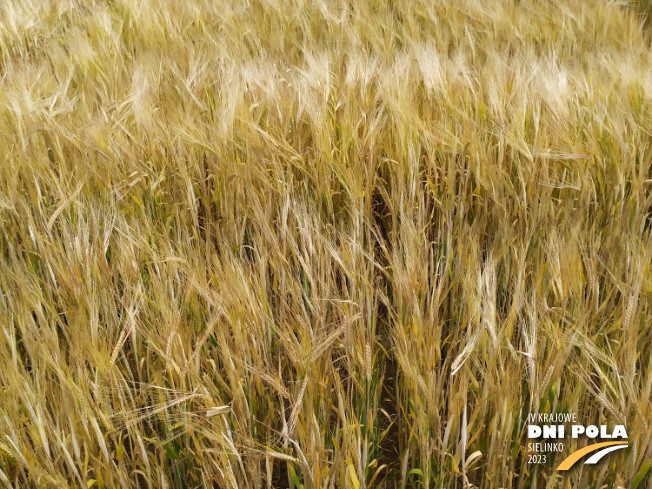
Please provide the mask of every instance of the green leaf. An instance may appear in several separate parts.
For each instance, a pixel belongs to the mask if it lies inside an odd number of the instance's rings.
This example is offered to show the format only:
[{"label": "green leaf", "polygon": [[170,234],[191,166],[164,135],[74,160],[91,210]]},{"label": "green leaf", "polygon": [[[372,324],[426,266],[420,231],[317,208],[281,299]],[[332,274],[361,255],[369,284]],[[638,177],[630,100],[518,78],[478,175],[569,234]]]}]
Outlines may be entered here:
[{"label": "green leaf", "polygon": [[151,443],[152,443],[156,444],[160,446],[165,445],[159,440],[155,440],[157,439],[150,438],[143,436],[142,437],[143,439]]},{"label": "green leaf", "polygon": [[641,482],[645,477],[652,466],[651,462],[646,462],[648,463],[643,464],[641,468],[633,479],[632,484],[630,489],[636,489]]},{"label": "green leaf", "polygon": [[178,459],[179,455],[179,448],[180,448],[177,442],[176,441],[172,441],[164,444],[164,449],[165,447],[167,457],[172,460]]},{"label": "green leaf", "polygon": [[302,486],[301,481],[297,475],[293,467],[293,466],[288,464],[288,468],[293,481],[293,482],[298,489],[303,489],[303,484]]}]

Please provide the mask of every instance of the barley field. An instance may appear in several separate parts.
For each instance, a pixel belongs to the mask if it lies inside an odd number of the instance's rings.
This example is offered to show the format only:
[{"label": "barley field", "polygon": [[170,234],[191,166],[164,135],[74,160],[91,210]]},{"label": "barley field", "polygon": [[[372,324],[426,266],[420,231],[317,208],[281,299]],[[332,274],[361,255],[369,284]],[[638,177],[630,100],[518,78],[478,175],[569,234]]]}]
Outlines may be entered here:
[{"label": "barley field", "polygon": [[[652,35],[646,2],[495,0],[5,0],[0,3],[0,485],[5,488],[323,488],[652,489]],[[627,425],[628,447],[591,466],[555,471],[565,454],[550,454],[545,464],[528,464],[527,414],[571,412],[588,425]],[[569,440],[569,451],[589,440]]]}]

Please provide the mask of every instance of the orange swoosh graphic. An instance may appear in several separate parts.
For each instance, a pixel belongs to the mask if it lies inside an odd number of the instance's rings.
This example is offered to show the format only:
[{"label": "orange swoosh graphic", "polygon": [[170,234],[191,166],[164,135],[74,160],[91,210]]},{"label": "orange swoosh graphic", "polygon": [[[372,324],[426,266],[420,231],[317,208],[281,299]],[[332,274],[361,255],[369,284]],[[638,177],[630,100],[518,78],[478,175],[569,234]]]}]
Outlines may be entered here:
[{"label": "orange swoosh graphic", "polygon": [[558,466],[556,470],[560,471],[564,471],[570,469],[579,459],[588,454],[595,451],[605,447],[616,445],[622,445],[627,444],[626,441],[604,442],[590,445],[579,450],[573,453],[569,456]]}]

